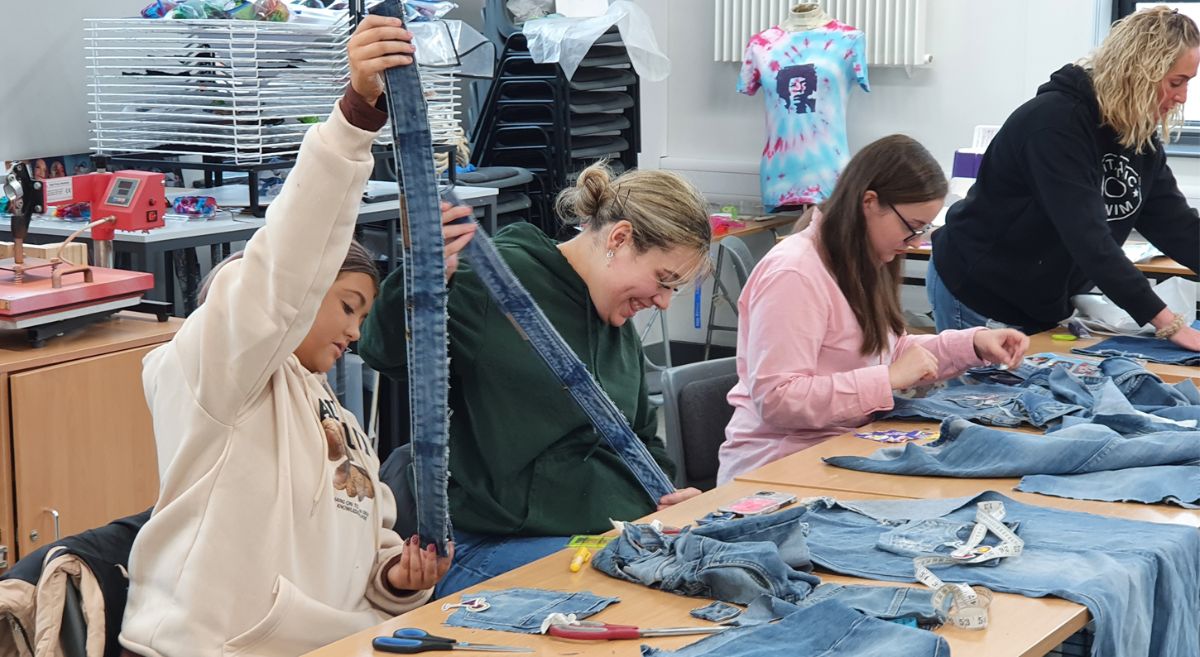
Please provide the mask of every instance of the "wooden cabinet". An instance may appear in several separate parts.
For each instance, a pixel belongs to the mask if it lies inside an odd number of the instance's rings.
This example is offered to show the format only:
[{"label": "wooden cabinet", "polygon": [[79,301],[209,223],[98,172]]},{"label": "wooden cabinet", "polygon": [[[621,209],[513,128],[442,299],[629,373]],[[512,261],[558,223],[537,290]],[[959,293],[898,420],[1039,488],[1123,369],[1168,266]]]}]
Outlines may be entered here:
[{"label": "wooden cabinet", "polygon": [[55,540],[56,530],[64,537],[149,508],[155,501],[158,488],[156,456],[151,420],[142,389],[141,360],[152,348],[170,339],[181,323],[178,319],[163,323],[140,315],[124,313],[107,322],[99,323],[74,334],[53,339],[40,349],[29,349],[15,336],[0,337],[0,543],[10,564],[21,556]]}]

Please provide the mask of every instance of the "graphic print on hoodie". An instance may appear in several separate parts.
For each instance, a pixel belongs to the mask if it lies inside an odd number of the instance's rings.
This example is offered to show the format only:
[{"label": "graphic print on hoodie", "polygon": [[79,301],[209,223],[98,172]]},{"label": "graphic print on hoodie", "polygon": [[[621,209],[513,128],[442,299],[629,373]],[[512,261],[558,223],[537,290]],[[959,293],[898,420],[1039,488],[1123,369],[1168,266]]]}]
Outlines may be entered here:
[{"label": "graphic print on hoodie", "polygon": [[366,437],[353,426],[342,420],[337,403],[323,398],[318,405],[318,413],[326,442],[328,459],[338,465],[334,471],[332,483],[335,490],[343,492],[345,497],[334,495],[338,508],[351,512],[365,520],[369,519],[370,511],[361,507],[359,503],[366,499],[374,500],[375,494],[374,486],[367,471],[358,461],[358,455],[365,450]]}]

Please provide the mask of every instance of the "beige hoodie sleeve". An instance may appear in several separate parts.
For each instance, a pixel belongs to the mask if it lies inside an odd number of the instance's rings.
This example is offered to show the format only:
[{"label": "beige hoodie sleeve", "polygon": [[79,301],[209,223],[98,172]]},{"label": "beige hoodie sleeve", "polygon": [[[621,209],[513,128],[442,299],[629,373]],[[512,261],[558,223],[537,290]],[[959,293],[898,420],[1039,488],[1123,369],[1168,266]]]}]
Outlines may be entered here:
[{"label": "beige hoodie sleeve", "polygon": [[221,424],[233,424],[241,411],[255,402],[270,377],[302,342],[348,251],[361,201],[362,190],[374,164],[369,148],[376,134],[351,126],[337,106],[328,121],[312,126],[305,136],[295,167],[291,171],[279,196],[268,207],[265,224],[248,242],[244,257],[219,271],[202,306],[185,322],[174,339],[185,375],[200,406]]},{"label": "beige hoodie sleeve", "polygon": [[390,487],[377,482],[376,488],[382,524],[380,540],[380,548],[377,554],[366,595],[369,602],[376,607],[390,614],[400,614],[425,604],[432,596],[432,589],[421,590],[407,596],[396,596],[386,582],[386,571],[392,561],[398,559],[402,554],[406,545],[396,532],[391,529],[396,519],[396,505]]}]

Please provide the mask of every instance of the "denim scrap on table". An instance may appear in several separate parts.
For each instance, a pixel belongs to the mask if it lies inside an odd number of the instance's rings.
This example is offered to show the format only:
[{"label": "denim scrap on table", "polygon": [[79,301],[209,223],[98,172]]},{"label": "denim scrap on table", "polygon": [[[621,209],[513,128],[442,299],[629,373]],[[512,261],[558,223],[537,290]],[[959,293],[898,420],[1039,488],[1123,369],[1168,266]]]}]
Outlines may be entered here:
[{"label": "denim scrap on table", "polygon": [[459,607],[444,623],[452,626],[532,634],[538,634],[546,617],[552,613],[573,614],[580,620],[596,614],[612,604],[619,602],[619,598],[598,596],[587,591],[567,592],[527,588],[513,588],[493,591],[483,591],[463,597],[464,599],[482,597],[490,605],[486,610],[473,612]]},{"label": "denim scrap on table", "polygon": [[[1150,337],[1128,336],[1118,336],[1107,339],[1092,346],[1072,349],[1074,353],[1096,356],[1122,356],[1141,359],[1156,363],[1191,366],[1200,365],[1200,353],[1178,346],[1168,340]],[[1200,329],[1200,319],[1192,324],[1192,328]]]},{"label": "denim scrap on table", "polygon": [[1034,474],[1075,474],[1159,465],[1186,464],[1200,460],[1200,433],[1194,430],[1164,431],[1126,437],[1109,427],[1096,423],[1074,424],[1043,435],[1008,431],[976,425],[966,420],[952,419],[942,422],[940,439],[925,445],[909,444],[881,449],[868,456],[835,456],[822,459],[828,464],[854,470],[886,474],[971,478],[1016,477]]},{"label": "denim scrap on table", "polygon": [[689,613],[692,617],[717,623],[721,623],[735,619],[743,613],[742,609],[724,602],[719,601],[715,601],[707,605],[693,609]]},{"label": "denim scrap on table", "polygon": [[844,501],[821,499],[801,508],[800,519],[809,526],[808,543],[814,564],[846,575],[893,581],[913,581],[913,551],[942,555],[946,550],[946,522],[955,526],[954,535],[963,535],[974,526],[977,503],[997,500],[1005,505],[1006,520],[1018,524],[1025,546],[1021,556],[1001,560],[993,568],[957,564],[936,568],[937,575],[946,582],[961,582],[1033,597],[1056,596],[1087,606],[1096,626],[1091,657],[1138,657],[1200,655],[1200,533],[1191,527],[1143,522],[1027,505],[991,491],[972,497],[952,499]]},{"label": "denim scrap on table", "polygon": [[1070,475],[1032,475],[1023,477],[1016,490],[1066,498],[1115,502],[1166,503],[1189,509],[1200,509],[1200,465],[1164,465]]},{"label": "denim scrap on table", "polygon": [[[1200,418],[1200,391],[1190,379],[1173,384],[1167,384],[1133,360],[1121,357],[1110,357],[1096,363],[1096,375],[1079,375],[1062,366],[1037,367],[1026,362],[1016,369],[1001,371],[994,368],[979,368],[922,398],[911,399],[895,397],[894,408],[880,416],[886,418],[923,418],[939,420],[958,417],[996,426],[1014,427],[1026,423],[1043,428],[1055,425],[1066,417],[1090,417],[1106,413],[1150,413],[1164,415],[1168,409],[1193,408],[1181,414]],[[1172,411],[1178,419],[1180,411]],[[984,382],[970,384],[972,380]]]},{"label": "denim scrap on table", "polygon": [[766,515],[712,523],[684,529],[678,534],[665,534],[648,524],[625,523],[623,533],[592,558],[593,567],[613,577],[682,595],[712,598],[726,602],[748,604],[763,595],[800,606],[835,597],[866,614],[883,618],[907,617],[936,622],[944,619],[945,610],[933,609],[932,590],[901,587],[842,586],[819,586],[820,580],[814,575],[806,541],[807,526],[803,521],[804,509],[800,507]]},{"label": "denim scrap on table", "polygon": [[945,640],[936,634],[869,617],[833,599],[827,599],[784,616],[779,622],[740,626],[703,639],[676,651],[668,651],[642,645],[642,657],[950,657],[949,647]]},{"label": "denim scrap on table", "polygon": [[1079,406],[1057,401],[1050,392],[1037,386],[1029,385],[1020,387],[995,384],[978,384],[974,385],[950,385],[940,389],[925,397],[915,398],[895,397],[893,409],[882,414],[882,418],[923,418],[940,420],[954,417],[975,420],[996,426],[1016,427],[1025,422],[1041,428],[1063,416],[1084,410]]}]

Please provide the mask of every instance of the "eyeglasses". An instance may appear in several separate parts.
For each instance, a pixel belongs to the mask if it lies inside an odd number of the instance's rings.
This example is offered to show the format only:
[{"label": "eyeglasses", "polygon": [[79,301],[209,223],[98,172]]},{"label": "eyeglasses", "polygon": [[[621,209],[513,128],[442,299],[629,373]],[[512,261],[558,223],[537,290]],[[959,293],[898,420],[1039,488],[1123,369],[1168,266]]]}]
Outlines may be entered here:
[{"label": "eyeglasses", "polygon": [[889,203],[889,207],[893,211],[904,226],[911,234],[911,235],[903,240],[906,244],[930,231],[930,227],[927,225],[919,229],[914,229],[911,223],[900,214],[893,204]]}]

